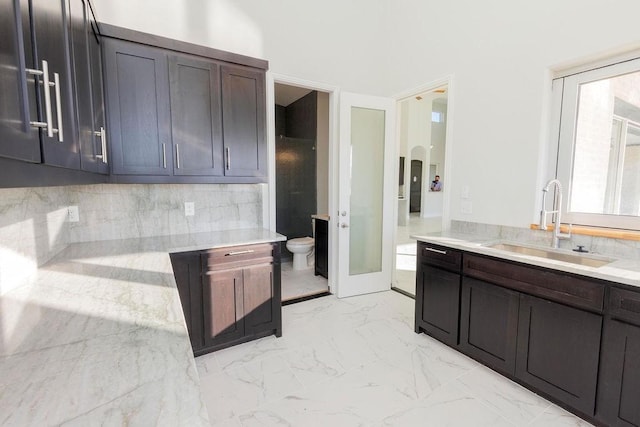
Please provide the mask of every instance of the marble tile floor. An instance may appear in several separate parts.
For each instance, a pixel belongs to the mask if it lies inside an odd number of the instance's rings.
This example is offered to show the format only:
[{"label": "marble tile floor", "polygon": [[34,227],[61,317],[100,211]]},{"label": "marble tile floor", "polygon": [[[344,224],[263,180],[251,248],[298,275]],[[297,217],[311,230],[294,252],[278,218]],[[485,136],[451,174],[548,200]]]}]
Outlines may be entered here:
[{"label": "marble tile floor", "polygon": [[321,276],[315,276],[313,265],[309,268],[304,270],[293,270],[291,261],[281,263],[281,275],[282,297],[283,301],[304,296],[328,291],[328,280]]},{"label": "marble tile floor", "polygon": [[201,381],[201,390],[213,425],[220,426],[485,426],[584,426],[590,425],[553,404],[425,335],[413,333],[413,300],[393,291],[342,299],[330,296],[283,307],[283,334],[281,338],[269,337],[199,357],[196,361]]}]

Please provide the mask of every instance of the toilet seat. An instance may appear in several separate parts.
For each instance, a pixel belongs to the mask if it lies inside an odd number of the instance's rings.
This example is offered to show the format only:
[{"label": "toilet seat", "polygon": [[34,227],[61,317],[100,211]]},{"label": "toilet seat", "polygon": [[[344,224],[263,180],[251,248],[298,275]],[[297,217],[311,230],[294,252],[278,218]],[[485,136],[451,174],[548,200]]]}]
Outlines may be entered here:
[{"label": "toilet seat", "polygon": [[296,238],[288,240],[287,243],[288,246],[306,246],[313,245],[315,241],[312,237],[302,237],[300,238]]}]

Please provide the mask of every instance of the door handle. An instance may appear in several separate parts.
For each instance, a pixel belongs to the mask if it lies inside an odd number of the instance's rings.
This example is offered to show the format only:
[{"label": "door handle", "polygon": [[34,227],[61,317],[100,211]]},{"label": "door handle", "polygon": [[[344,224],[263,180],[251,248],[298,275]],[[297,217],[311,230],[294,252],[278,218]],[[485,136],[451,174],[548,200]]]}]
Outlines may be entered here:
[{"label": "door handle", "polygon": [[176,144],[176,158],[177,168],[180,169],[180,159],[179,144]]},{"label": "door handle", "polygon": [[345,223],[341,223],[340,226],[342,228],[349,228],[349,225]]},{"label": "door handle", "polygon": [[63,136],[62,109],[60,83],[59,74],[54,72],[54,81],[53,85],[55,86],[56,101],[57,115],[57,121],[58,129],[57,127],[58,141],[62,143],[64,139]]},{"label": "door handle", "polygon": [[107,157],[106,136],[106,132],[104,127],[100,127],[100,131],[94,131],[94,135],[100,138],[101,140],[101,154],[97,155],[96,154],[96,158],[101,159],[104,164],[108,163]]},{"label": "door handle", "polygon": [[42,60],[42,70],[26,68],[26,73],[31,75],[42,76],[43,80],[45,104],[45,122],[30,121],[30,126],[41,128],[46,128],[48,137],[53,137],[52,109],[51,108],[51,98],[50,87],[55,83],[50,82],[48,64],[47,60]]}]

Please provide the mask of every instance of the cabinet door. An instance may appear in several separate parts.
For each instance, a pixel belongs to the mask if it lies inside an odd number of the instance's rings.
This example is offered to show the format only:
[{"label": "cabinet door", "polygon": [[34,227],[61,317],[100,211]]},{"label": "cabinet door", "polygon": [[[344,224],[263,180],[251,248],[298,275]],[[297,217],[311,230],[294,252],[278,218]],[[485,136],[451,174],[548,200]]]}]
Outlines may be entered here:
[{"label": "cabinet door", "polygon": [[197,59],[186,56],[172,56],[169,61],[172,131],[173,146],[175,159],[173,174],[178,175],[207,175],[222,176],[224,172],[223,163],[223,154],[220,95],[220,78],[219,65],[215,62]]},{"label": "cabinet door", "polygon": [[274,267],[270,264],[247,267],[243,270],[244,296],[244,309],[245,335],[251,335],[270,330],[275,330],[277,327],[277,316],[279,312],[278,305],[280,301],[280,296],[276,294],[276,289],[274,277]]},{"label": "cabinet door", "polygon": [[109,116],[108,116],[112,174],[151,175],[170,175],[173,169],[171,152],[168,71],[166,53],[159,49],[113,39],[106,39],[104,43],[105,53],[105,78]]},{"label": "cabinet door", "polygon": [[613,320],[606,320],[605,325],[602,348],[602,359],[598,393],[597,417],[607,425],[631,427],[640,425],[640,327]]},{"label": "cabinet door", "polygon": [[463,351],[492,368],[498,371],[513,375],[515,370],[516,354],[516,341],[518,330],[518,319],[519,293],[468,277],[464,277],[462,283],[460,339],[460,346]]},{"label": "cabinet door", "polygon": [[[26,68],[32,66],[31,44],[28,1],[24,0],[0,0],[0,92],[1,96],[0,123],[0,156],[37,163],[41,161],[39,132],[37,128],[31,126],[29,122],[38,120],[37,116],[35,91],[37,79],[33,76],[27,76]],[[23,30],[23,19],[26,26]]]},{"label": "cabinet door", "polygon": [[45,91],[49,91],[51,118],[54,128],[59,130],[50,137],[45,129],[41,131],[43,160],[45,164],[76,169],[80,169],[80,155],[77,137],[77,127],[73,91],[71,57],[69,46],[69,36],[66,9],[66,0],[31,0],[32,7],[31,11],[34,43],[37,54],[33,68],[41,68],[43,59],[48,63],[50,81],[55,83],[57,75],[59,85],[52,86],[47,88],[43,84],[39,85],[42,112],[40,116],[46,122],[47,110]]},{"label": "cabinet door", "polygon": [[204,339],[205,348],[230,342],[244,337],[243,280],[242,269],[235,269],[212,272],[208,272],[203,281],[203,295]]},{"label": "cabinet door", "polygon": [[[460,293],[460,275],[422,263],[417,270],[416,298],[420,298],[420,303],[416,305],[416,329],[420,328],[430,335],[451,346],[458,346]],[[421,291],[417,292],[420,287]]]},{"label": "cabinet door", "polygon": [[225,154],[225,175],[239,177],[266,177],[267,171],[267,155],[265,135],[265,72],[236,66],[225,65],[221,67],[222,92],[223,135]]},{"label": "cabinet door", "polygon": [[521,295],[520,306],[516,375],[519,379],[573,407],[588,415],[593,415],[594,411],[602,324],[602,316],[527,295]]},{"label": "cabinet door", "polygon": [[194,352],[202,348],[204,344],[203,339],[202,284],[202,273],[200,252],[188,252],[186,253],[176,253],[170,255],[174,274],[186,324],[192,347]]},{"label": "cabinet door", "polygon": [[88,33],[89,53],[91,80],[91,89],[93,108],[93,144],[96,160],[96,171],[105,174],[109,174],[108,135],[106,127],[105,114],[104,86],[102,66],[102,43],[97,31],[95,22],[88,8],[89,23],[87,29]]},{"label": "cabinet door", "polygon": [[81,169],[86,171],[97,172],[97,153],[94,145],[92,87],[90,69],[87,9],[84,0],[68,0],[67,4],[70,23],[70,37],[72,52],[74,91],[76,106],[77,134],[81,155]]}]

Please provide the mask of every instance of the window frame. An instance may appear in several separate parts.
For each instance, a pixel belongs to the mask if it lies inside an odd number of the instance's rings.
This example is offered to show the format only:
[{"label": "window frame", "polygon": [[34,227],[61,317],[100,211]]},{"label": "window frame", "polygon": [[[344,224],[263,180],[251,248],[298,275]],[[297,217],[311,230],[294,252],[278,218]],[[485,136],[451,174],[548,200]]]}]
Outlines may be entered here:
[{"label": "window frame", "polygon": [[640,71],[640,58],[635,58],[580,72],[555,78],[552,82],[551,139],[552,150],[557,147],[557,153],[555,165],[556,176],[566,189],[562,205],[562,215],[563,222],[578,225],[601,227],[630,230],[640,230],[640,216],[585,213],[568,211],[573,181],[572,177],[574,165],[575,138],[579,97],[579,86],[583,84],[621,75]]}]

